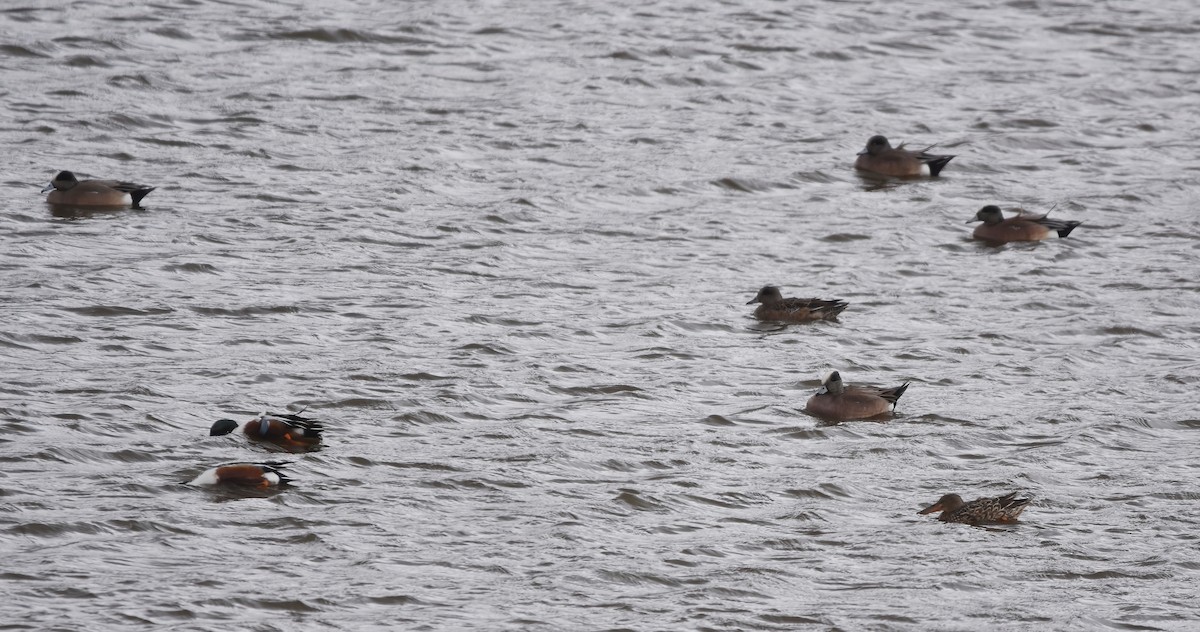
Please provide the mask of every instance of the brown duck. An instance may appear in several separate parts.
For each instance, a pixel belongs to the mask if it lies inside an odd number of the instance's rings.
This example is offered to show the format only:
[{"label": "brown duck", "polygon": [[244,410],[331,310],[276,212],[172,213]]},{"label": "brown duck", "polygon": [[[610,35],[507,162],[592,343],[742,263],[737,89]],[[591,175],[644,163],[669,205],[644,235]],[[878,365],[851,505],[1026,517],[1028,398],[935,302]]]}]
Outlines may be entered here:
[{"label": "brown duck", "polygon": [[759,303],[753,315],[761,320],[792,322],[808,322],[820,320],[834,320],[849,304],[839,299],[798,298],[784,298],[777,286],[764,286],[747,305]]},{"label": "brown duck", "polygon": [[980,221],[984,222],[973,230],[973,238],[996,243],[1004,243],[1016,241],[1038,241],[1048,238],[1053,232],[1060,238],[1064,238],[1083,222],[1078,221],[1049,219],[1047,214],[1039,216],[1019,214],[1005,219],[1000,208],[994,205],[989,205],[982,208],[967,224]]},{"label": "brown duck", "polygon": [[71,171],[61,171],[54,178],[41,192],[50,192],[46,201],[52,205],[107,207],[117,207],[131,205],[138,209],[140,201],[156,188],[150,186],[115,180],[79,180]]},{"label": "brown duck", "polygon": [[822,388],[807,401],[805,409],[812,414],[833,421],[841,421],[867,419],[888,413],[893,410],[898,400],[909,386],[907,382],[898,387],[885,389],[868,386],[845,386],[838,371],[833,371],[823,381]]},{"label": "brown duck", "polygon": [[920,150],[907,150],[903,143],[897,147],[892,147],[887,138],[881,135],[875,135],[869,139],[865,148],[859,152],[855,164],[856,169],[893,177],[938,176],[940,172],[955,155],[936,155],[927,153],[933,146]]},{"label": "brown duck", "polygon": [[1008,524],[1017,522],[1017,518],[1023,511],[1031,500],[1030,498],[1016,498],[1017,492],[993,498],[981,498],[965,503],[958,494],[945,494],[934,504],[917,513],[928,514],[941,510],[938,521],[960,523],[972,525],[991,524]]}]

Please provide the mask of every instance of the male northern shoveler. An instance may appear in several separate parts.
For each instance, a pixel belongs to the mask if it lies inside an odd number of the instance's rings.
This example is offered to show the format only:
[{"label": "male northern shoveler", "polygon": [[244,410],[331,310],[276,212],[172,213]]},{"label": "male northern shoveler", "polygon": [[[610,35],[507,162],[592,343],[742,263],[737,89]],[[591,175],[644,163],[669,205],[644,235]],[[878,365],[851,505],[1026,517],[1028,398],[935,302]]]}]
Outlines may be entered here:
[{"label": "male northern shoveler", "polygon": [[[292,414],[273,414],[265,413],[249,421],[242,426],[244,432],[250,439],[267,442],[291,450],[304,450],[316,447],[321,441],[324,428],[319,421]],[[214,423],[210,430],[210,436],[218,436],[231,433],[239,427],[239,423],[231,419],[221,419]]]},{"label": "male northern shoveler", "polygon": [[1059,238],[1064,238],[1083,222],[1071,220],[1056,220],[1048,218],[1048,213],[1040,216],[1019,214],[1005,219],[1000,208],[989,204],[976,213],[975,217],[965,223],[971,223],[979,221],[984,222],[973,230],[973,238],[996,243],[1004,243],[1016,241],[1039,241],[1045,239],[1055,232]]},{"label": "male northern shoveler", "polygon": [[965,503],[958,494],[945,494],[934,504],[918,512],[921,515],[941,511],[938,520],[945,522],[962,523],[971,525],[1015,523],[1020,515],[1031,500],[1030,498],[1016,498],[1017,492],[1000,497],[990,498],[981,498]]},{"label": "male northern shoveler", "polygon": [[61,171],[54,178],[41,192],[51,191],[47,198],[47,202],[52,205],[111,207],[131,205],[137,209],[141,200],[156,187],[115,180],[87,180],[79,181],[71,171]]},{"label": "male northern shoveler", "polygon": [[286,463],[274,462],[268,463],[235,463],[225,464],[206,470],[187,484],[194,485],[203,485],[207,486],[220,485],[243,487],[264,488],[289,484],[291,480],[280,470]]},{"label": "male northern shoveler", "polygon": [[747,305],[760,303],[753,315],[762,320],[793,322],[805,322],[835,319],[849,305],[840,299],[794,298],[783,298],[779,287],[767,285],[760,289],[755,297]]},{"label": "male northern shoveler", "polygon": [[917,151],[905,149],[903,144],[893,148],[886,137],[878,134],[869,139],[865,148],[859,152],[855,164],[857,169],[887,176],[898,177],[927,176],[936,177],[955,155],[935,155],[927,153],[933,146]]},{"label": "male northern shoveler", "polygon": [[808,412],[833,421],[842,421],[871,418],[890,412],[909,386],[907,382],[898,387],[886,389],[868,386],[845,386],[838,371],[832,371],[822,382],[822,387],[807,402],[805,407]]}]

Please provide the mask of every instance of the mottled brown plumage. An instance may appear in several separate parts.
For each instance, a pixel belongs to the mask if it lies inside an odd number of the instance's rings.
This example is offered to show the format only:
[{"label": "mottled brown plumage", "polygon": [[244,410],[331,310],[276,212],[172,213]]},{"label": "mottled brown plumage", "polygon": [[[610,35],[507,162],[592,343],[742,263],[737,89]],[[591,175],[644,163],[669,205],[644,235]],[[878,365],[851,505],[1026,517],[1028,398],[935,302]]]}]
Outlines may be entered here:
[{"label": "mottled brown plumage", "polygon": [[754,313],[757,319],[790,322],[806,322],[835,319],[849,304],[839,299],[796,298],[784,298],[777,286],[764,286],[748,304],[761,303]]},{"label": "mottled brown plumage", "polygon": [[992,498],[981,498],[965,503],[958,494],[945,494],[934,504],[917,513],[927,514],[939,511],[938,521],[960,523],[972,525],[1014,523],[1030,501],[1029,498],[1018,499],[1015,492],[1004,496]]}]

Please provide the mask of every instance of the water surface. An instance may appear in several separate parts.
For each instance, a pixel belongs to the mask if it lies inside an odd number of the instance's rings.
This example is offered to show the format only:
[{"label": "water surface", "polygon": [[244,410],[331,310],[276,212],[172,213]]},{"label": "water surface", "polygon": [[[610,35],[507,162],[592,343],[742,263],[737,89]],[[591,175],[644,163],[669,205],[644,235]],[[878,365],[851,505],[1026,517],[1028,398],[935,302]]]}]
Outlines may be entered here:
[{"label": "water surface", "polygon": [[[13,6],[0,11],[3,141],[10,157],[0,218],[0,461],[1,618],[11,629],[764,630],[1058,629],[1187,630],[1197,626],[1196,393],[1200,342],[1196,210],[1200,19],[1191,3],[934,2],[518,3],[250,2],[75,3]],[[848,381],[911,386],[892,421],[828,425],[802,412],[823,371],[838,368]],[[325,448],[305,455],[276,454],[236,436],[207,437],[214,419],[304,408],[330,426]],[[49,209],[37,191],[60,169],[157,185],[140,210],[83,212]],[[995,248],[971,241],[967,219],[987,203],[1084,221],[1069,239]],[[878,181],[852,171],[853,156],[873,133],[958,155],[938,180]],[[1021,524],[993,530],[942,524],[915,512],[948,491],[970,498],[1012,491],[1035,497]],[[178,484],[217,462],[289,460],[294,487],[258,494],[205,491]],[[788,327],[754,322],[745,303],[767,282],[792,295],[846,299],[840,322]]]}]

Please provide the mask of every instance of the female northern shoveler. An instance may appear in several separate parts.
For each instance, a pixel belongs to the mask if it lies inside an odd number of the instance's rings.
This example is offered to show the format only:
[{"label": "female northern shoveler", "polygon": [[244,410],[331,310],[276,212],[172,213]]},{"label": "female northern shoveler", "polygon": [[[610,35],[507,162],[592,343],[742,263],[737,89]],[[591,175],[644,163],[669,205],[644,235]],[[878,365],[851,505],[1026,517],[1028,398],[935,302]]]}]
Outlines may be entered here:
[{"label": "female northern shoveler", "polygon": [[805,407],[808,412],[833,421],[843,421],[870,418],[890,412],[909,386],[907,382],[898,387],[886,389],[868,386],[845,386],[838,371],[832,371],[822,382],[822,387],[807,402]]},{"label": "female northern shoveler", "polygon": [[[266,412],[242,426],[244,432],[250,439],[267,442],[291,450],[302,450],[314,448],[321,442],[322,425],[319,421],[291,414],[271,414]],[[221,419],[214,423],[210,431],[210,436],[218,436],[231,433],[239,427],[238,421],[229,419]]]},{"label": "female northern shoveler", "polygon": [[835,319],[849,304],[839,299],[830,300],[813,298],[784,298],[777,286],[764,286],[748,304],[761,303],[754,313],[754,317],[765,320],[792,322],[805,322]]},{"label": "female northern shoveler", "polygon": [[61,171],[41,192],[51,191],[46,200],[51,205],[116,207],[130,205],[138,209],[141,199],[153,191],[155,187],[114,180],[87,180],[79,181],[71,171]]},{"label": "female northern shoveler", "polygon": [[945,494],[934,504],[918,512],[921,515],[941,511],[938,520],[945,522],[963,523],[971,525],[1015,523],[1031,499],[1027,498],[1018,499],[1015,492],[1004,496],[993,498],[981,498],[965,503],[958,494]]},{"label": "female northern shoveler", "polygon": [[280,469],[286,464],[278,462],[269,463],[232,463],[222,465],[206,470],[187,484],[194,485],[223,485],[243,487],[264,488],[289,484],[290,480]]},{"label": "female northern shoveler", "polygon": [[1066,238],[1076,226],[1083,222],[1071,220],[1053,220],[1048,218],[1048,213],[1040,216],[1019,214],[1006,219],[998,206],[988,205],[977,212],[974,218],[965,223],[971,223],[979,221],[984,222],[973,230],[973,238],[994,243],[1004,243],[1016,241],[1040,241],[1050,236],[1052,232],[1057,234],[1059,238]]},{"label": "female northern shoveler", "polygon": [[935,155],[927,153],[933,146],[915,151],[906,149],[903,143],[896,147],[892,147],[887,138],[881,135],[875,135],[869,139],[865,148],[859,153],[855,163],[856,169],[896,177],[928,176],[936,177],[955,155]]}]

